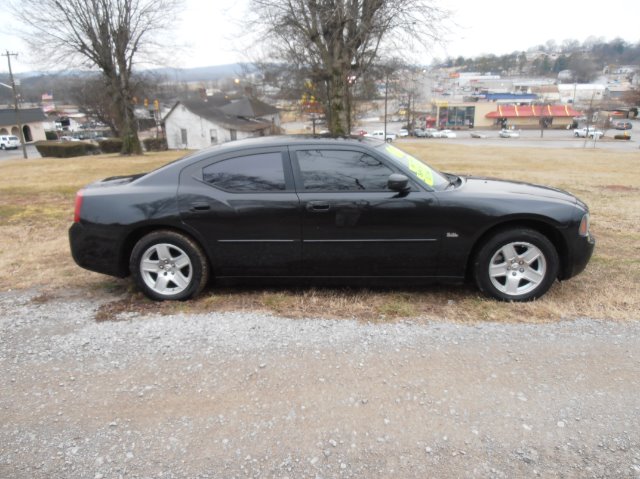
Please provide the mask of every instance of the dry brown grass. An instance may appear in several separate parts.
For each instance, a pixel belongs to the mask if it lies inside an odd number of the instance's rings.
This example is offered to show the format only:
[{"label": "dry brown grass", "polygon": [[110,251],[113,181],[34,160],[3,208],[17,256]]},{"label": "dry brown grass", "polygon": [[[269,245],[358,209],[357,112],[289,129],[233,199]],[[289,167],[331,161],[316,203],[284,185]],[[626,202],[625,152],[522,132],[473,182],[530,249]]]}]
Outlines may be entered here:
[{"label": "dry brown grass", "polygon": [[471,147],[422,141],[406,141],[400,146],[444,171],[508,178],[556,186],[576,194],[591,206],[593,230],[598,240],[595,254],[586,271],[576,278],[554,286],[543,299],[527,304],[500,303],[482,298],[473,287],[444,287],[383,289],[333,288],[212,288],[196,300],[184,303],[152,303],[136,292],[128,280],[119,280],[88,272],[77,267],[69,256],[67,230],[71,222],[75,192],[85,184],[107,176],[146,171],[180,156],[179,151],[134,157],[111,155],[71,159],[14,160],[0,163],[0,224],[4,237],[0,245],[0,265],[5,273],[0,279],[2,290],[35,287],[54,295],[62,289],[74,289],[84,294],[95,294],[119,299],[100,310],[99,319],[112,319],[120,312],[133,311],[167,313],[179,312],[264,310],[291,317],[353,318],[371,321],[387,321],[405,317],[465,321],[489,320],[534,322],[583,317],[629,320],[637,319],[640,308],[640,227],[640,154],[588,149],[525,149],[490,147]]}]

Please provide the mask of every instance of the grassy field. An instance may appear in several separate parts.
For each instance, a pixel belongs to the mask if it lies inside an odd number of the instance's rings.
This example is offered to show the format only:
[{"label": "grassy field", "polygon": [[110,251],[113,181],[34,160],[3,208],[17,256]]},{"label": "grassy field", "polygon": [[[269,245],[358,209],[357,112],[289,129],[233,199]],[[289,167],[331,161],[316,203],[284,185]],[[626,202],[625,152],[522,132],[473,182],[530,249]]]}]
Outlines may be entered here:
[{"label": "grassy field", "polygon": [[625,320],[639,319],[640,304],[640,153],[621,153],[589,149],[532,149],[472,147],[423,141],[405,141],[397,145],[444,171],[507,178],[555,186],[572,192],[588,203],[592,214],[592,229],[598,241],[595,254],[586,271],[572,280],[556,284],[544,298],[533,303],[521,304],[498,303],[484,298],[472,287],[446,287],[382,289],[290,288],[210,288],[197,300],[184,303],[155,303],[148,301],[134,290],[129,280],[119,280],[86,271],[74,265],[69,253],[67,231],[72,221],[75,192],[85,184],[109,176],[146,171],[178,157],[181,153],[171,152],[134,157],[107,155],[68,159],[13,160],[0,162],[0,226],[3,232],[0,247],[0,290],[35,288],[42,292],[41,300],[72,292],[111,298],[115,301],[101,309],[98,319],[111,319],[116,313],[124,311],[162,312],[224,310],[265,310],[291,317],[355,318],[370,321],[386,321],[407,317],[423,320],[443,318],[459,321],[487,320],[533,322],[582,317]]}]

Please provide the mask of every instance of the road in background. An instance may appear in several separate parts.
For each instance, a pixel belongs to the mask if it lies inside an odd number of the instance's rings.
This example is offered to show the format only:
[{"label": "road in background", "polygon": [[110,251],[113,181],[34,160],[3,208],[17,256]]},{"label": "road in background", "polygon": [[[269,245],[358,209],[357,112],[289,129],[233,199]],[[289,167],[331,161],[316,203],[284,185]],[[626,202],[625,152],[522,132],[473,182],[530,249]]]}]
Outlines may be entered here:
[{"label": "road in background", "polygon": [[[577,138],[573,135],[573,130],[545,130],[541,139],[540,130],[516,130],[520,134],[520,138],[499,138],[499,130],[479,130],[481,129],[455,131],[457,138],[433,139],[411,137],[400,139],[400,143],[409,141],[428,142],[439,142],[477,146],[498,146],[532,148],[570,148],[575,149],[584,148],[611,149],[619,151],[638,151],[640,147],[640,121],[632,120],[633,129],[627,131],[631,136],[631,140],[614,140],[612,136],[625,133],[619,130],[608,129],[603,138],[595,142],[591,139]],[[363,130],[369,133],[378,130],[384,130],[384,123],[379,121],[367,121],[352,129],[354,133]],[[312,133],[306,127],[308,122],[291,122],[282,125],[287,133]],[[15,150],[0,150],[0,160],[18,160],[23,158],[22,148]],[[388,122],[386,131],[397,134],[404,124],[403,122]],[[41,157],[33,144],[28,144],[27,149],[28,158],[32,159]],[[486,135],[486,138],[471,138],[471,132]],[[315,132],[320,133],[326,126],[317,124]]]},{"label": "road in background", "polygon": [[[631,140],[614,140],[612,136],[625,133],[624,131],[611,129],[607,130],[603,138],[595,142],[591,139],[578,138],[574,136],[573,129],[550,129],[544,130],[542,138],[540,130],[515,130],[520,134],[520,138],[499,138],[499,130],[495,129],[484,130],[480,129],[466,130],[455,130],[457,138],[435,139],[409,137],[399,140],[401,142],[412,141],[427,142],[431,141],[474,146],[497,146],[535,148],[570,148],[574,149],[583,148],[610,149],[621,151],[638,151],[640,144],[640,121],[632,120],[633,128],[626,132],[631,136]],[[354,134],[363,131],[370,133],[377,130],[384,130],[384,123],[376,120],[362,121],[352,130]],[[306,128],[308,121],[282,124],[286,132],[291,133],[312,132]],[[387,122],[387,132],[396,133],[404,126],[404,122]],[[487,138],[472,138],[471,133],[483,134]],[[319,132],[327,126],[316,126],[316,131]]]},{"label": "road in background", "polygon": [[[23,159],[23,151],[21,147],[15,150],[0,150],[0,161],[5,160],[14,160]],[[33,144],[27,144],[27,155],[29,159],[37,158],[41,158],[41,156],[38,152],[36,148]]]}]

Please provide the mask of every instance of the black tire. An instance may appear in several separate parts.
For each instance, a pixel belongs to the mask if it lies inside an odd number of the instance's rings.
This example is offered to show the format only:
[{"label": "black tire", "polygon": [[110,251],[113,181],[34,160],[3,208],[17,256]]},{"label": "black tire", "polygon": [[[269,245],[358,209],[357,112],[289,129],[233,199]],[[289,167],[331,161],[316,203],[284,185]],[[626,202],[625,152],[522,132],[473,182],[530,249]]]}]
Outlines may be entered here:
[{"label": "black tire", "polygon": [[198,295],[207,284],[209,276],[209,265],[207,259],[199,245],[187,236],[173,231],[159,230],[148,234],[139,240],[134,247],[131,254],[129,266],[136,286],[150,299],[161,301],[166,300],[185,300]]},{"label": "black tire", "polygon": [[3,150],[5,150],[5,148],[6,148],[4,144],[2,144],[1,146],[0,144],[0,148]]},{"label": "black tire", "polygon": [[529,301],[540,297],[545,294],[557,278],[559,265],[559,259],[558,254],[554,246],[547,237],[534,230],[522,228],[518,228],[511,230],[503,230],[488,239],[481,247],[476,255],[473,265],[473,272],[476,284],[483,293],[493,298],[505,301]]}]

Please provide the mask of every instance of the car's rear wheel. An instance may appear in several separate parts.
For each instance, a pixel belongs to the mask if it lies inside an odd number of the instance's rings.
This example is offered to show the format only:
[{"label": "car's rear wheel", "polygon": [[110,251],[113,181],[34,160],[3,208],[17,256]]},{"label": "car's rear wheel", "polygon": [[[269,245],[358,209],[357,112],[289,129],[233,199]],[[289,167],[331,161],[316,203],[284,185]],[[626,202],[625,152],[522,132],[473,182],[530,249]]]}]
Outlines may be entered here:
[{"label": "car's rear wheel", "polygon": [[148,297],[155,300],[186,300],[200,293],[208,281],[209,273],[209,266],[203,251],[195,242],[185,235],[176,232],[163,230],[150,233],[139,240],[133,249],[130,258],[130,270],[137,286]]},{"label": "car's rear wheel", "polygon": [[559,258],[555,248],[548,238],[536,231],[528,229],[520,228],[513,230],[506,230],[498,233],[485,242],[478,252],[474,262],[474,274],[476,283],[482,292],[497,299],[508,301],[526,301],[538,298],[547,292],[557,277]]}]

